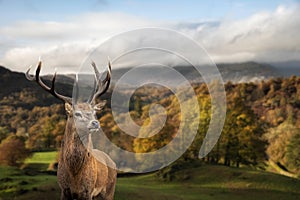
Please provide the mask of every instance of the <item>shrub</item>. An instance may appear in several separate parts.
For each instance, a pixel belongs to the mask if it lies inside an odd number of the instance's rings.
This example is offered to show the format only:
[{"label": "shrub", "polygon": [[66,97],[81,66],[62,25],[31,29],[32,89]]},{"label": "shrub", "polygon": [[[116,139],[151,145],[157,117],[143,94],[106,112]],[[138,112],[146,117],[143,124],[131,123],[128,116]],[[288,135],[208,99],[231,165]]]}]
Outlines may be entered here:
[{"label": "shrub", "polygon": [[0,164],[2,164],[12,166],[18,166],[23,163],[24,160],[31,155],[30,151],[25,147],[25,140],[21,137],[13,135],[9,136],[1,142],[0,147]]}]

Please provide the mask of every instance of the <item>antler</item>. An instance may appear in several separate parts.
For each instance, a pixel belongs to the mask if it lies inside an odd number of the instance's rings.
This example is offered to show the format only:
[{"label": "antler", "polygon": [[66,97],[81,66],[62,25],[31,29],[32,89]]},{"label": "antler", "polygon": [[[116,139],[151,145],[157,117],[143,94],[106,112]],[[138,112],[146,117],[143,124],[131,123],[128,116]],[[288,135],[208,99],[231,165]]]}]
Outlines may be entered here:
[{"label": "antler", "polygon": [[35,81],[45,90],[51,94],[55,97],[61,100],[70,104],[72,104],[72,98],[68,97],[62,95],[57,93],[55,90],[55,85],[56,75],[56,71],[52,79],[52,83],[51,88],[49,87],[41,80],[40,75],[40,74],[42,63],[43,62],[39,61],[35,76],[34,75],[30,75],[29,73],[31,69],[31,67],[27,70],[26,75],[25,73],[27,79],[31,81]]},{"label": "antler", "polygon": [[108,63],[108,67],[107,71],[106,76],[103,81],[102,79],[101,81],[101,76],[102,78],[103,74],[101,75],[98,70],[96,65],[93,61],[91,64],[94,69],[95,73],[96,81],[96,87],[97,87],[92,96],[91,101],[90,99],[89,103],[95,103],[96,98],[99,97],[105,93],[108,89],[110,84],[111,78],[111,65],[109,61]]}]

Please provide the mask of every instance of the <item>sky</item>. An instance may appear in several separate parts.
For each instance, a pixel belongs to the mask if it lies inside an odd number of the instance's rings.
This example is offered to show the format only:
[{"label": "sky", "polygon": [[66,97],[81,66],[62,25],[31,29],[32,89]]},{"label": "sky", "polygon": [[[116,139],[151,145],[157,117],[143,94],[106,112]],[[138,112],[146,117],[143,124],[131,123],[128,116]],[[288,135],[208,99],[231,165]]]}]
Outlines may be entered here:
[{"label": "sky", "polygon": [[277,62],[300,61],[300,1],[294,0],[260,0],[220,0],[202,1],[192,0],[188,1],[170,0],[117,0],[113,1],[103,0],[68,0],[64,1],[54,0],[50,1],[30,0],[0,0],[0,64],[15,71],[25,72],[29,65],[35,65],[40,55],[49,67],[47,73],[56,67],[66,72],[76,71],[91,50],[109,38],[122,32],[145,27],[157,27],[171,29],[184,34],[196,41],[203,47],[214,62],[242,62],[251,61],[272,63]]}]

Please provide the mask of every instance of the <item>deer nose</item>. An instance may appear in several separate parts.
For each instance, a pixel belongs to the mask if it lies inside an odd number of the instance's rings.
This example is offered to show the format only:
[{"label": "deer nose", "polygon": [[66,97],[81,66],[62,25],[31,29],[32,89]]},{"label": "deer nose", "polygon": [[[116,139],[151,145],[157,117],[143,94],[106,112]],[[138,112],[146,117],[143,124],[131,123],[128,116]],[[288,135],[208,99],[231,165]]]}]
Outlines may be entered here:
[{"label": "deer nose", "polygon": [[100,127],[100,125],[98,121],[96,120],[92,120],[91,122],[90,120],[89,127],[88,125],[89,130],[98,130]]}]

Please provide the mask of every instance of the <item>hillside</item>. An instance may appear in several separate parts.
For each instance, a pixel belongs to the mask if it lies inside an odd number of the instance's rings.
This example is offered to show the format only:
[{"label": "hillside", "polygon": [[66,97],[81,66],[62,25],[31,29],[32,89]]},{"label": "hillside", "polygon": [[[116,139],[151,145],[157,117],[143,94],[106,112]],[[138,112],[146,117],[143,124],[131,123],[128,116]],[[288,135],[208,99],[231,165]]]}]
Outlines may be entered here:
[{"label": "hillside", "polygon": [[[228,82],[225,86],[227,98],[227,115],[223,130],[216,146],[206,158],[204,162],[239,167],[240,165],[257,166],[266,170],[265,160],[270,159],[284,170],[296,174],[300,174],[300,164],[297,159],[300,154],[296,147],[300,144],[299,130],[300,126],[300,77],[293,76],[289,78],[274,78],[253,83],[238,83]],[[24,137],[28,148],[35,151],[53,150],[60,147],[66,119],[62,103],[43,90],[35,83],[28,81],[23,74],[14,72],[1,68],[2,83],[6,86],[0,88],[1,97],[0,102],[0,142],[12,134]],[[142,125],[149,122],[149,104],[154,103],[160,104],[166,108],[168,116],[165,126],[158,134],[146,140],[132,137],[122,131],[114,121],[109,102],[99,116],[102,128],[110,140],[118,146],[129,151],[138,152],[154,151],[167,144],[173,138],[180,123],[180,108],[177,100],[170,90],[145,86],[136,91],[130,101],[129,110],[132,118],[137,124]],[[198,129],[197,136],[188,151],[182,157],[183,161],[197,159],[199,150],[208,128],[210,119],[210,96],[205,84],[198,84],[193,85],[198,97],[201,112],[200,119],[201,123]],[[67,94],[72,92],[72,78],[68,76],[60,76],[56,87],[60,93]],[[247,71],[257,72],[260,65],[254,63],[242,64],[230,67],[232,72],[239,72],[238,68],[244,66]],[[267,67],[261,72],[270,75],[273,68]],[[181,68],[182,72],[188,76],[190,68]],[[121,123],[125,123],[122,113],[118,116]],[[183,124],[188,132],[191,127],[189,123]],[[108,92],[104,97],[109,100],[112,92]],[[52,76],[45,76],[45,82]],[[124,104],[121,97],[119,104]],[[119,75],[113,71],[115,77]]]},{"label": "hillside", "polygon": [[[39,106],[42,102],[44,106],[45,105],[50,105],[58,102],[48,95],[44,93],[42,89],[35,83],[28,81],[25,77],[24,73],[10,71],[10,70],[0,66],[0,99],[26,91],[37,97],[40,100],[32,102]],[[220,64],[217,65],[220,72],[224,81],[225,82],[229,81],[236,82],[245,82],[258,80],[267,79],[271,77],[279,77],[283,75],[275,68],[269,65],[264,64],[260,64],[252,62],[246,63]],[[72,90],[74,79],[74,75],[59,75],[58,73],[56,83],[57,83],[56,87],[57,91],[62,93],[66,95],[72,95]],[[174,68],[189,80],[192,82],[202,81],[199,77],[199,73],[192,67],[186,66],[178,66]],[[122,68],[120,69],[113,69],[112,76],[112,82],[114,83],[118,80],[127,72],[132,68]],[[42,78],[49,84],[53,75],[48,75]],[[143,70],[142,73],[149,74],[154,69],[150,67]],[[171,82],[172,78],[166,74],[165,77],[167,82],[169,78]]]},{"label": "hillside", "polygon": [[299,190],[300,180],[289,178],[274,174],[246,169],[238,169],[221,166],[205,165],[190,169],[182,170],[177,172],[178,180],[173,182],[167,182],[163,183],[156,180],[154,174],[133,177],[131,178],[119,178],[118,180],[116,192],[116,200],[121,199],[141,199],[148,200],[152,199],[181,200],[228,200],[235,200],[272,199],[293,200],[299,199],[300,194]]},{"label": "hillside", "polygon": [[[28,81],[23,73],[13,72],[5,68],[0,66],[0,101],[1,105],[11,106],[18,107],[24,107],[32,109],[35,106],[49,106],[53,104],[60,103],[60,102],[47,93],[42,89],[34,82]],[[70,81],[63,83],[61,82],[67,78],[63,76],[58,76],[57,79],[58,79],[56,87],[59,92],[62,92],[67,95],[71,95],[72,91],[73,83]],[[49,76],[45,78],[45,83],[50,84],[50,77]]]},{"label": "hillside", "polygon": [[[268,79],[272,77],[282,77],[283,73],[276,68],[270,65],[257,63],[253,62],[248,62],[244,63],[219,64],[217,65],[224,82],[230,81],[236,83],[242,82],[259,81]],[[174,68],[180,73],[188,80],[193,83],[198,83],[203,81],[202,77],[196,69],[190,66],[175,66]],[[113,82],[115,82],[120,79],[123,75],[132,68],[122,68],[113,70],[112,74]],[[148,67],[143,67],[139,74],[137,73],[137,77],[147,78],[147,75],[151,75],[151,71],[152,71],[156,68],[150,66]],[[167,73],[161,74],[161,76],[164,77],[164,81],[167,82],[172,83],[174,78]],[[132,84],[129,80],[126,84],[130,86]]]},{"label": "hillside", "polygon": [[0,86],[1,84],[0,91],[0,99],[1,99],[10,95],[21,92],[22,90],[26,90],[30,89],[36,94],[38,94],[40,92],[34,84],[28,81],[26,81],[26,79],[23,73],[15,72],[10,71],[10,70],[0,66]]},{"label": "hillside", "polygon": [[[193,168],[177,171],[175,175],[176,179],[171,182],[167,182],[159,181],[156,177],[156,173],[144,175],[128,176],[118,177],[115,196],[115,200],[138,200],[142,199],[147,200],[161,199],[168,200],[220,200],[237,200],[270,199],[293,200],[299,199],[300,194],[299,190],[300,184],[300,180],[261,171],[256,171],[244,168],[240,169],[228,167],[211,165],[195,165]],[[50,200],[59,198],[60,190],[56,181],[56,177],[49,172],[45,172],[45,163],[50,163],[54,160],[44,160],[39,162],[38,158],[43,158],[45,153],[39,153],[32,158],[28,160],[24,170],[6,167],[0,167],[1,172],[0,177],[0,200],[16,199],[21,200],[38,200],[36,199]],[[44,170],[39,172],[35,170]]]},{"label": "hillside", "polygon": [[[49,94],[43,91],[37,84],[26,79],[24,73],[10,71],[10,70],[0,66],[0,104],[3,106],[23,107],[31,109],[35,106],[48,106],[62,102],[54,98]],[[251,62],[247,63],[225,64],[219,64],[218,67],[224,81],[239,82],[257,81],[274,77],[280,77],[281,75],[277,69],[268,65]],[[58,73],[56,83],[56,90],[60,93],[68,96],[72,96],[74,80],[74,75],[59,75]],[[183,66],[178,66],[174,68],[191,82],[194,83],[202,82],[202,79],[197,71],[193,67]],[[131,69],[132,68],[123,68],[119,69],[113,69],[112,76],[112,85]],[[155,69],[151,67],[142,69],[143,78],[145,74],[151,74],[151,71]],[[164,81],[172,83],[173,77],[163,73]],[[41,78],[49,85],[53,75],[47,75]],[[104,95],[104,99],[109,98],[109,95]],[[129,81],[125,87],[131,86]],[[90,80],[90,77],[86,78]]]}]

